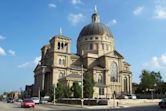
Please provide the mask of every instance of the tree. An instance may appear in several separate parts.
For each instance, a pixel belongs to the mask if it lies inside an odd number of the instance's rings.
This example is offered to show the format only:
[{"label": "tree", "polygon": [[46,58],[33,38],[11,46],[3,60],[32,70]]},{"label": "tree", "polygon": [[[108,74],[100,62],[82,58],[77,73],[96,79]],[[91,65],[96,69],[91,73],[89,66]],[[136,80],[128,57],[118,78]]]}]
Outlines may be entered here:
[{"label": "tree", "polygon": [[83,83],[84,89],[84,97],[87,98],[92,98],[93,97],[93,93],[94,81],[92,73],[88,72],[86,72],[85,74],[84,72],[84,77],[83,81],[84,85]]},{"label": "tree", "polygon": [[145,70],[143,70],[141,76],[140,75],[141,83],[140,81],[139,88],[137,89],[144,91],[142,90],[146,91],[150,89],[154,89],[155,87],[160,85],[162,82],[162,78],[160,72],[156,72],[152,71],[152,72]]},{"label": "tree", "polygon": [[46,93],[45,90],[41,90],[40,92],[40,96],[43,97],[47,94]]},{"label": "tree", "polygon": [[49,90],[48,94],[50,97],[50,101],[54,100],[53,99],[54,93],[54,86],[52,86]]},{"label": "tree", "polygon": [[64,86],[59,82],[58,84],[57,82],[56,94],[56,98],[60,98],[64,97]]},{"label": "tree", "polygon": [[134,94],[138,92],[139,91],[138,88],[139,88],[139,84],[135,83],[132,83],[132,91]]},{"label": "tree", "polygon": [[73,91],[74,98],[80,98],[82,93],[80,92],[82,91],[80,85],[79,86],[78,82],[74,82],[72,88],[71,86],[72,93]]},{"label": "tree", "polygon": [[72,92],[69,86],[68,86],[64,88],[64,96],[65,98],[69,98],[71,96]]}]

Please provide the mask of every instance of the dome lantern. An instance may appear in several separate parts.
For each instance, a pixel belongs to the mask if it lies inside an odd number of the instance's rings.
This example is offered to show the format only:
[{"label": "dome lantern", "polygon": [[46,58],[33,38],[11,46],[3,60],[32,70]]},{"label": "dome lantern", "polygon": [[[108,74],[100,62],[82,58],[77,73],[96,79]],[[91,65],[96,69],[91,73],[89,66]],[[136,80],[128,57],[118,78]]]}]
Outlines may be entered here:
[{"label": "dome lantern", "polygon": [[97,8],[95,4],[94,13],[92,15],[92,23],[99,23],[100,21],[100,17],[97,12]]}]

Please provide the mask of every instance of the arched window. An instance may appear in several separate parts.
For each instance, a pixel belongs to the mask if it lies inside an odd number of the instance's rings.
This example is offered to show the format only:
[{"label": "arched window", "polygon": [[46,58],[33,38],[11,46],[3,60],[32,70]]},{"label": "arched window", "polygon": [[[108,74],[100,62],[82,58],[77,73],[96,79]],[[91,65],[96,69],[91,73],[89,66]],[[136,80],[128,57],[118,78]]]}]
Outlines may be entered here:
[{"label": "arched window", "polygon": [[60,42],[58,42],[58,49],[60,49]]},{"label": "arched window", "polygon": [[62,64],[65,65],[66,64],[65,59],[66,58],[62,59]]},{"label": "arched window", "polygon": [[63,49],[64,48],[64,44],[62,42],[61,44],[61,48]]},{"label": "arched window", "polygon": [[103,83],[104,80],[103,75],[101,72],[98,76],[98,83]]},{"label": "arched window", "polygon": [[110,82],[117,82],[118,80],[118,70],[117,63],[116,62],[112,62],[111,67],[110,73],[111,71],[110,75],[111,73],[110,77],[111,76],[110,80],[112,81]]},{"label": "arched window", "polygon": [[61,57],[59,60],[59,63],[61,66],[62,62]]}]

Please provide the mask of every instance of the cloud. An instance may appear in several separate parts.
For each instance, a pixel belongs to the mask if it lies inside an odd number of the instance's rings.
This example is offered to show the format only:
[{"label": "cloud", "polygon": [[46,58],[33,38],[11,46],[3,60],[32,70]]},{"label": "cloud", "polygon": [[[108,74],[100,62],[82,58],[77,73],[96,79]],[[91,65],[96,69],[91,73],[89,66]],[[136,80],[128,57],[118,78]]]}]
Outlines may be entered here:
[{"label": "cloud", "polygon": [[0,40],[2,40],[6,39],[4,36],[0,35]]},{"label": "cloud", "polygon": [[56,8],[56,4],[52,3],[50,3],[47,5],[51,8]]},{"label": "cloud", "polygon": [[113,26],[115,24],[117,24],[117,20],[115,19],[113,19],[112,22]]},{"label": "cloud", "polygon": [[118,23],[116,19],[111,19],[113,20],[109,21],[106,25],[109,27],[117,24]]},{"label": "cloud", "polygon": [[155,5],[154,15],[155,13],[154,18],[157,19],[166,19],[166,6],[157,5],[156,7]]},{"label": "cloud", "polygon": [[34,64],[37,65],[41,59],[41,56],[37,57],[34,59]]},{"label": "cloud", "polygon": [[68,19],[70,23],[74,26],[75,26],[79,23],[83,21],[84,21],[85,16],[81,13],[75,14],[71,13],[70,15],[69,13]]},{"label": "cloud", "polygon": [[5,56],[6,54],[5,50],[1,47],[0,48],[0,56]]},{"label": "cloud", "polygon": [[19,68],[26,68],[33,67],[38,64],[41,59],[41,56],[38,57],[37,56],[34,60],[27,62],[26,62],[17,66]]},{"label": "cloud", "polygon": [[150,61],[146,63],[145,62],[145,66],[153,68],[157,69],[155,68],[165,68],[166,66],[166,53],[164,54],[163,54],[159,57],[155,57],[157,56],[152,57]]},{"label": "cloud", "polygon": [[8,53],[13,56],[15,56],[16,55],[14,50],[10,50],[12,49],[8,50]]},{"label": "cloud", "polygon": [[140,6],[136,8],[133,12],[133,14],[137,16],[141,14],[144,8],[143,6]]},{"label": "cloud", "polygon": [[71,0],[71,3],[74,5],[81,4],[82,3],[81,0]]},{"label": "cloud", "polygon": [[20,65],[18,65],[18,68],[22,68],[31,67],[32,63],[31,65],[31,62],[28,62],[24,63]]}]

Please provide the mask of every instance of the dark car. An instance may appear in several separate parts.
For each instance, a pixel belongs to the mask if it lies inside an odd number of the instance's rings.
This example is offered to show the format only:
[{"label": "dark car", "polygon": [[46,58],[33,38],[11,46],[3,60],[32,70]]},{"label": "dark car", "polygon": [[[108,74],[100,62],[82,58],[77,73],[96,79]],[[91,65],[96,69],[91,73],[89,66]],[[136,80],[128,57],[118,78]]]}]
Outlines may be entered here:
[{"label": "dark car", "polygon": [[24,99],[21,103],[21,107],[24,108],[28,108],[33,107],[34,109],[35,105],[35,104],[33,100],[29,99]]},{"label": "dark car", "polygon": [[166,108],[166,98],[163,98],[159,103],[160,108]]},{"label": "dark car", "polygon": [[10,98],[8,98],[7,101],[7,103],[14,103],[14,99]]}]

